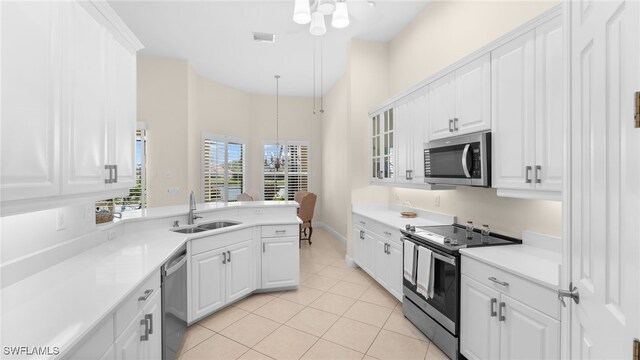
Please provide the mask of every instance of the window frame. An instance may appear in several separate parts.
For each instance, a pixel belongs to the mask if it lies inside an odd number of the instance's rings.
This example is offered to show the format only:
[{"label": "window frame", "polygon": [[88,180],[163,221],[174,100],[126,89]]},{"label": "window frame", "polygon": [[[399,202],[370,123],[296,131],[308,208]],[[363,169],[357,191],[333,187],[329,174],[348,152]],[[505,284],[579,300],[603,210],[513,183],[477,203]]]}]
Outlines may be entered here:
[{"label": "window frame", "polygon": [[[307,190],[312,189],[312,168],[311,164],[312,156],[312,146],[311,141],[305,140],[282,140],[278,142],[274,140],[263,140],[261,148],[261,165],[260,188],[261,195],[264,200],[272,200],[266,198],[264,192],[265,182],[264,159],[265,146],[269,145],[274,146],[278,143],[286,149],[290,146],[307,146]],[[285,188],[285,194],[288,198],[289,190],[289,171],[288,164],[290,159],[287,151],[285,162],[284,180]]]},{"label": "window frame", "polygon": [[[241,193],[245,191],[247,186],[248,150],[247,142],[244,138],[222,135],[218,135],[207,132],[201,132],[200,151],[200,202],[205,202],[205,141],[207,140],[225,143],[224,144],[224,163],[228,164],[229,148],[229,143],[238,144],[242,145],[243,149],[242,178],[242,186]],[[223,175],[224,181],[223,189],[224,193],[220,201],[208,201],[211,202],[220,202],[229,203],[229,170],[227,166],[225,166]]]}]

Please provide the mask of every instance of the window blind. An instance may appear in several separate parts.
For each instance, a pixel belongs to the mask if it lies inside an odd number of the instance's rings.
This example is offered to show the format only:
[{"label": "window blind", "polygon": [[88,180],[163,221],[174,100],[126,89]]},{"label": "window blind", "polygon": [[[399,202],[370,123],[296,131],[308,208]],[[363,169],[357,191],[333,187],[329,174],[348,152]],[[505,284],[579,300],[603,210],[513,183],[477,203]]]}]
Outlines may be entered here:
[{"label": "window blind", "polygon": [[204,198],[204,202],[227,201],[237,201],[237,196],[244,191],[244,179],[245,145],[239,142],[231,142],[226,140],[213,137],[203,137],[203,167],[202,171],[203,177],[202,182]]},{"label": "window blind", "polygon": [[[264,163],[263,168],[263,196],[265,200],[293,200],[295,193],[299,191],[308,191],[309,183],[309,144],[291,143],[287,144],[280,144],[280,148],[275,144],[268,144],[264,146],[263,159]],[[284,157],[284,164],[277,171],[275,168],[275,161],[279,153]]]}]

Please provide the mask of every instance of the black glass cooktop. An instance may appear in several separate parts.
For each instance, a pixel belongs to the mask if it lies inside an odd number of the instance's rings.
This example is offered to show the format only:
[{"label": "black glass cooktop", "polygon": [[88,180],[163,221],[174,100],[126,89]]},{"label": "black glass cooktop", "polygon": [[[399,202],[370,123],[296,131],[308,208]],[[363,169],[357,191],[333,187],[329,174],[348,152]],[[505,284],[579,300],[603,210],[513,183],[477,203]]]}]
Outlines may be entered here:
[{"label": "black glass cooktop", "polygon": [[494,233],[491,233],[487,236],[482,235],[478,229],[474,229],[474,231],[467,231],[464,226],[457,224],[452,225],[432,226],[421,226],[409,229],[401,229],[401,232],[408,237],[426,245],[434,245],[451,253],[457,253],[459,249],[473,247],[502,245],[519,244],[523,242],[521,240]]}]

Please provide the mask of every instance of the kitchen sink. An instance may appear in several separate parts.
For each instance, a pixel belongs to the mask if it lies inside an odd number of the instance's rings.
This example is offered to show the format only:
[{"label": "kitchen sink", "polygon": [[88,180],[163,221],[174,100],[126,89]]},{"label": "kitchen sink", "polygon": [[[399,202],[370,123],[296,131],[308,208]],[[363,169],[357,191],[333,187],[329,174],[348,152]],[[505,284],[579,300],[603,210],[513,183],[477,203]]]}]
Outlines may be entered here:
[{"label": "kitchen sink", "polygon": [[170,229],[170,231],[186,234],[198,233],[201,232],[209,230],[197,227],[192,227],[190,228],[186,228]]},{"label": "kitchen sink", "polygon": [[198,228],[209,230],[212,230],[226,227],[240,224],[240,222],[224,221],[218,221],[214,222],[206,223],[198,225]]},{"label": "kitchen sink", "polygon": [[228,221],[216,221],[214,222],[204,223],[193,227],[183,228],[178,228],[170,229],[170,231],[186,234],[190,234],[197,233],[205,231],[218,229],[222,228],[236,225],[241,224],[240,222]]}]

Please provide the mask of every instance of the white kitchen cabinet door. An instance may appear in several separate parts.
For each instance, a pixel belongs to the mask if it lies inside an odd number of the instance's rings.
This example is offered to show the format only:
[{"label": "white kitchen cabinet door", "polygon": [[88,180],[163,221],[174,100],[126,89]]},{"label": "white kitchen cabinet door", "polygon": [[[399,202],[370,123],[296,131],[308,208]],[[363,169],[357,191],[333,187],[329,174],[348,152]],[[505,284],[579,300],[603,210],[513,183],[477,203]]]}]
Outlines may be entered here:
[{"label": "white kitchen cabinet door", "polygon": [[453,125],[456,135],[466,134],[491,129],[491,66],[490,55],[486,54],[455,71],[455,98],[456,114]]},{"label": "white kitchen cabinet door", "polygon": [[115,343],[116,359],[119,360],[134,360],[145,359],[145,346],[141,341],[141,337],[144,333],[144,318],[141,312],[138,312],[134,318],[124,331],[118,338]]},{"label": "white kitchen cabinet door", "polygon": [[454,72],[447,75],[435,81],[429,85],[429,98],[430,102],[429,111],[429,135],[430,140],[445,138],[451,136],[453,131],[453,119],[455,116],[455,100],[456,94],[455,85],[456,81]]},{"label": "white kitchen cabinet door", "polygon": [[389,288],[390,270],[389,258],[386,252],[388,243],[382,238],[374,234],[373,240],[374,253],[374,258],[375,278],[377,282],[385,288]]},{"label": "white kitchen cabinet door", "polygon": [[553,20],[536,28],[535,51],[535,137],[535,162],[537,178],[536,189],[561,192],[563,181],[563,142],[564,104],[566,100],[564,88],[564,57],[562,17],[558,16]]},{"label": "white kitchen cabinet door", "polygon": [[461,276],[460,311],[460,353],[470,360],[491,359],[500,359],[500,325],[498,319],[498,304],[500,297],[500,293],[464,275]]},{"label": "white kitchen cabinet door", "polygon": [[274,288],[292,286],[298,285],[299,281],[299,237],[276,237],[272,238],[262,238],[262,288]]},{"label": "white kitchen cabinet door", "polygon": [[113,189],[120,188],[128,189],[136,185],[136,176],[135,148],[136,140],[136,55],[125,48],[122,44],[109,34],[106,39],[106,47],[108,63],[107,69],[108,73],[108,96],[107,100],[108,108],[108,164],[117,166],[117,182],[109,186]]},{"label": "white kitchen cabinet door", "polygon": [[387,268],[388,276],[388,291],[398,299],[402,299],[403,293],[403,250],[402,246],[390,241],[388,248],[389,255],[387,253],[388,269]]},{"label": "white kitchen cabinet door", "polygon": [[367,254],[366,252],[365,231],[361,228],[353,225],[353,254],[355,262],[362,268],[364,269],[365,259]]},{"label": "white kitchen cabinet door", "polygon": [[411,153],[412,149],[411,143],[412,137],[412,131],[411,102],[409,99],[404,99],[394,106],[395,124],[395,134],[396,142],[395,146],[396,162],[396,172],[395,183],[406,183],[410,182],[410,177],[409,170],[411,170],[412,162],[413,157]]},{"label": "white kitchen cabinet door", "polygon": [[216,249],[192,256],[191,261],[191,306],[190,311],[191,315],[190,319],[194,320],[206,315],[221,307],[225,304],[225,262],[226,253],[221,249]]},{"label": "white kitchen cabinet door", "polygon": [[67,104],[62,108],[63,130],[62,138],[63,184],[63,193],[67,194],[103,191],[105,187],[106,136],[107,130],[106,100],[105,44],[106,30],[76,2],[64,2],[63,7],[63,75],[63,104]]},{"label": "white kitchen cabinet door", "polygon": [[505,295],[501,295],[501,302],[504,303],[502,310],[504,320],[500,321],[500,359],[547,359],[551,360],[560,358],[560,322]]},{"label": "white kitchen cabinet door", "polygon": [[0,108],[0,139],[0,197],[5,201],[58,195],[60,188],[59,164],[60,94],[60,68],[61,64],[60,43],[61,39],[60,2],[0,2],[0,38],[2,58],[0,70],[1,87]]},{"label": "white kitchen cabinet door", "polygon": [[370,116],[369,121],[370,119],[371,132],[370,130],[371,138],[371,145],[370,147],[372,151],[371,156],[371,169],[370,173],[372,182],[377,182],[382,180],[381,163],[381,150],[382,146],[381,121],[380,121],[382,114],[377,113]]},{"label": "white kitchen cabinet door", "polygon": [[235,245],[230,246],[226,249],[227,253],[226,268],[226,302],[229,303],[241,298],[253,291],[254,289],[252,285],[253,265],[252,247],[251,246],[252,241],[248,240]]},{"label": "white kitchen cabinet door", "polygon": [[504,45],[492,52],[492,107],[493,123],[492,128],[493,158],[492,165],[493,169],[492,184],[494,188],[513,189],[529,189],[534,187],[532,179],[534,158],[533,146],[534,122],[533,92],[534,88],[534,32],[533,30]]},{"label": "white kitchen cabinet door", "polygon": [[412,156],[412,162],[409,166],[411,173],[411,183],[418,184],[424,184],[424,143],[428,142],[428,117],[427,98],[428,94],[426,88],[418,91],[414,96],[410,107],[412,128],[411,132],[412,138],[411,145],[409,150]]},{"label": "white kitchen cabinet door", "polygon": [[143,310],[143,317],[148,325],[148,339],[143,341],[142,342],[143,351],[145,359],[153,360],[162,358],[162,318],[161,303],[162,297],[160,291],[156,291],[154,295],[148,300]]}]

